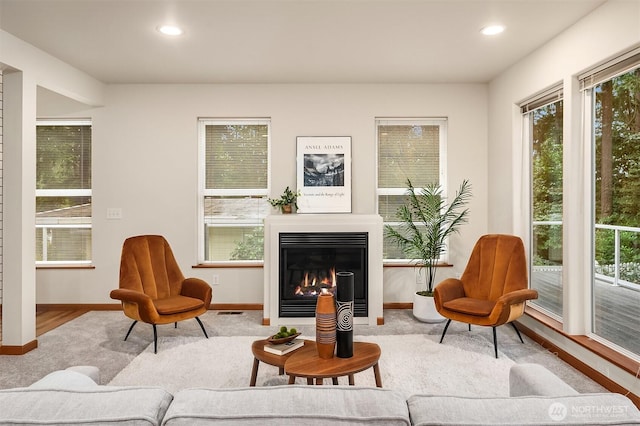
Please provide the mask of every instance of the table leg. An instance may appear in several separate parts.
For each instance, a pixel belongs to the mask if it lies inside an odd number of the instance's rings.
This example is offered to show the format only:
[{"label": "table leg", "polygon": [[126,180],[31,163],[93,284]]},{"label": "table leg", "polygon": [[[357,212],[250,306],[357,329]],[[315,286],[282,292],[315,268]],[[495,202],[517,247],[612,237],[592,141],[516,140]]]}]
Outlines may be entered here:
[{"label": "table leg", "polygon": [[376,386],[381,388],[382,387],[382,383],[380,374],[379,365],[377,362],[373,367]]},{"label": "table leg", "polygon": [[349,384],[350,386],[354,386],[355,382],[354,380],[354,376],[355,375],[352,374],[348,375],[349,380]]},{"label": "table leg", "polygon": [[279,367],[279,375],[283,375],[284,373],[284,367]]},{"label": "table leg", "polygon": [[295,382],[295,376],[291,375],[289,375],[288,385],[289,384],[294,384]]},{"label": "table leg", "polygon": [[255,386],[256,384],[257,375],[260,361],[256,358],[254,358],[253,366],[251,375],[250,384],[249,386]]}]

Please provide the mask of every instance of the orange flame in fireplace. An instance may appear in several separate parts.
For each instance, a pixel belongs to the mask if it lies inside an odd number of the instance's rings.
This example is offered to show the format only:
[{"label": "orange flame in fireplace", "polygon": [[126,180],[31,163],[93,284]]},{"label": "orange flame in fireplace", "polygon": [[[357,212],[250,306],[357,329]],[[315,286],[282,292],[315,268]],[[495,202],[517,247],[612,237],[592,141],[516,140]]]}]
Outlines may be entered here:
[{"label": "orange flame in fireplace", "polygon": [[299,285],[295,287],[294,293],[295,295],[312,296],[319,294],[321,287],[329,287],[330,291],[333,291],[337,284],[336,270],[335,267],[331,267],[327,276],[319,277],[314,273],[306,271],[302,280]]},{"label": "orange flame in fireplace", "polygon": [[337,284],[336,273],[335,268],[331,268],[330,270],[331,282],[327,282],[327,284],[331,284],[331,287],[335,287]]}]

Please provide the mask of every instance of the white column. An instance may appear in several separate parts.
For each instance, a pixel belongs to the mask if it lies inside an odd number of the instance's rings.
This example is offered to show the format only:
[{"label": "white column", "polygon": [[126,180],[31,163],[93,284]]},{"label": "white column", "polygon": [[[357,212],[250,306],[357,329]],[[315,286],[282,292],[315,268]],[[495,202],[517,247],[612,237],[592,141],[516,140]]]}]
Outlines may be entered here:
[{"label": "white column", "polygon": [[591,145],[584,141],[590,141],[591,137],[584,137],[582,122],[591,123],[590,108],[582,109],[582,95],[579,90],[577,78],[567,76],[564,80],[563,123],[563,171],[563,274],[562,278],[563,288],[563,330],[568,333],[581,335],[590,332],[592,271],[593,269],[591,249],[593,244],[591,236],[592,224],[591,184],[592,180],[591,157]]},{"label": "white column", "polygon": [[16,353],[25,352],[37,346],[35,338],[35,288],[35,200],[36,116],[36,83],[23,72],[5,71],[3,89],[4,100],[3,141],[3,161],[4,169],[3,184],[4,230],[3,241],[4,245],[3,258],[2,349],[2,353]]}]

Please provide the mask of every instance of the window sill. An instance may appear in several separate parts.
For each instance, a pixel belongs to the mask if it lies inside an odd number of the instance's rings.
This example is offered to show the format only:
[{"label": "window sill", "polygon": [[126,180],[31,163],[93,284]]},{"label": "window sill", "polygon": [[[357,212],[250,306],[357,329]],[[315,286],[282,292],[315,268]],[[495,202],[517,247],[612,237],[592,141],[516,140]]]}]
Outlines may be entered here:
[{"label": "window sill", "polygon": [[95,269],[95,265],[91,264],[38,264],[36,266],[36,270],[41,269]]},{"label": "window sill", "polygon": [[[410,267],[418,268],[420,267],[410,260],[384,260],[383,263],[383,268]],[[453,267],[453,265],[446,263],[441,263],[436,265],[436,267]]]},{"label": "window sill", "polygon": [[201,268],[205,269],[210,268],[264,268],[264,261],[230,261],[228,262],[203,263],[197,264],[192,266],[193,269],[197,269]]},{"label": "window sill", "polygon": [[[221,262],[201,263],[192,265],[192,269],[207,268],[260,268],[264,267],[264,261],[228,261],[226,262]],[[418,267],[416,264],[410,261],[383,261],[383,268]],[[453,267],[453,264],[446,264],[438,264],[437,267]]]}]

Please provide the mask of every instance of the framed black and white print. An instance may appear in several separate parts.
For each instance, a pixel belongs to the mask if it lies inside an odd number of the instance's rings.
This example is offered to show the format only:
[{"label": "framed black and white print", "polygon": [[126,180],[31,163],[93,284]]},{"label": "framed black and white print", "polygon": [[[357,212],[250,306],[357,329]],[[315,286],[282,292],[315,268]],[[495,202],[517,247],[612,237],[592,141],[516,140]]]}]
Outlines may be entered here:
[{"label": "framed black and white print", "polygon": [[297,201],[299,213],[351,213],[351,137],[334,137],[316,136],[304,137],[297,137],[297,188],[301,194]]}]

